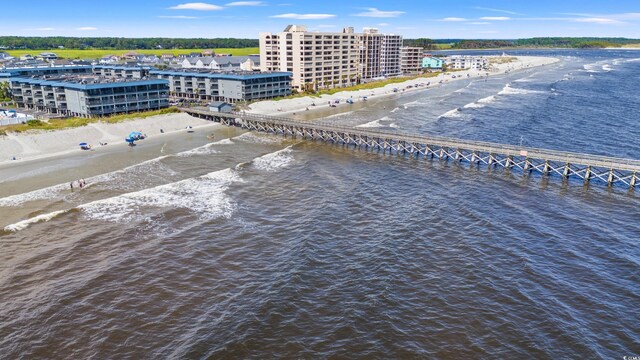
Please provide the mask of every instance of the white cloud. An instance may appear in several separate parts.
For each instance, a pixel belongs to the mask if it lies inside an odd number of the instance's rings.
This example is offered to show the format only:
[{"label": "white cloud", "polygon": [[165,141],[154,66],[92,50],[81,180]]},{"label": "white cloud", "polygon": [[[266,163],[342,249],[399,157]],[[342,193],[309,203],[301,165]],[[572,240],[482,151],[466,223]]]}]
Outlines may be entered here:
[{"label": "white cloud", "polygon": [[378,23],[377,25],[382,27],[389,26],[391,25],[388,23]]},{"label": "white cloud", "polygon": [[225,6],[230,6],[228,7],[237,6],[262,6],[264,5],[263,1],[235,1],[237,2],[233,2],[225,4]]},{"label": "white cloud", "polygon": [[190,16],[177,15],[175,16],[158,16],[158,18],[175,19],[200,19],[200,17]]},{"label": "white cloud", "polygon": [[481,10],[485,10],[487,11],[503,13],[513,15],[520,15],[516,12],[514,12],[512,11],[499,9],[482,7],[475,7],[475,9]]},{"label": "white cloud", "polygon": [[205,3],[183,3],[185,4],[180,4],[169,8],[169,9],[176,10],[189,10],[206,11],[221,10],[224,8],[223,7],[216,5]]},{"label": "white cloud", "polygon": [[337,15],[331,14],[304,14],[289,13],[285,14],[282,14],[270,16],[273,18],[285,18],[289,19],[308,20],[318,20],[332,18],[336,16]]},{"label": "white cloud", "polygon": [[512,18],[506,17],[482,17],[479,19],[483,20],[494,21],[504,21],[509,20]]},{"label": "white cloud", "polygon": [[492,23],[488,22],[469,22],[469,24],[474,25],[488,25]]},{"label": "white cloud", "polygon": [[442,19],[440,19],[440,21],[449,22],[459,22],[466,21],[468,20],[464,18],[454,17],[446,17]]},{"label": "white cloud", "polygon": [[76,30],[83,31],[93,31],[98,29],[95,27],[78,27],[80,28],[76,28]]},{"label": "white cloud", "polygon": [[368,11],[356,14],[355,16],[366,17],[384,18],[388,18],[397,17],[406,13],[403,11],[383,11],[379,10],[376,8],[367,8]]},{"label": "white cloud", "polygon": [[617,20],[608,18],[603,18],[589,17],[587,18],[579,18],[573,19],[570,21],[577,22],[591,23],[602,24],[619,24],[623,22]]},{"label": "white cloud", "polygon": [[26,29],[24,30],[39,31],[51,31],[55,30],[55,28],[49,27],[41,27],[43,28],[38,28]]}]

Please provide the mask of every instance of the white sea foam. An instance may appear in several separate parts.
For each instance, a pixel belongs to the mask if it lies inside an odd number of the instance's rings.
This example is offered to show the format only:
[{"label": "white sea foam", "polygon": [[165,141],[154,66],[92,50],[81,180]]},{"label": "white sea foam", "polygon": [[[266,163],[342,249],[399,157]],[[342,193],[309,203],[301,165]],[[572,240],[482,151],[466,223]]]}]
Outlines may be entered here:
[{"label": "white sea foam", "polygon": [[608,72],[613,70],[613,68],[611,68],[611,66],[607,64],[606,64],[602,66],[602,70],[606,71]]},{"label": "white sea foam", "polygon": [[455,109],[451,110],[439,116],[439,118],[461,118],[463,114],[459,111],[459,107]]},{"label": "white sea foam", "polygon": [[486,104],[492,103],[492,102],[496,101],[497,97],[493,95],[481,99],[477,101],[477,103]]},{"label": "white sea foam", "polygon": [[173,209],[178,208],[190,210],[203,219],[211,219],[219,217],[229,217],[235,208],[235,203],[224,193],[232,183],[241,181],[240,176],[233,169],[225,169],[194,178],[187,179],[180,181],[96,201],[79,206],[87,218],[115,222],[132,221],[143,221],[149,219],[148,211],[143,210],[149,207],[165,209]]},{"label": "white sea foam", "polygon": [[390,113],[394,113],[399,110],[401,109],[398,107],[394,108],[394,109],[390,111]]},{"label": "white sea foam", "polygon": [[219,152],[212,148],[212,146],[216,144],[214,143],[210,143],[190,150],[181,152],[176,154],[176,156],[181,157],[187,157],[195,155],[208,155],[217,153]]},{"label": "white sea foam", "polygon": [[374,128],[385,127],[388,125],[386,125],[381,122],[386,121],[392,121],[393,119],[387,116],[385,116],[381,118],[373,121],[358,125],[355,127],[370,128]]},{"label": "white sea foam", "polygon": [[390,126],[388,127],[395,128],[399,128],[399,127],[396,123],[392,123],[388,125]]},{"label": "white sea foam", "polygon": [[4,229],[6,231],[10,231],[14,232],[22,230],[33,224],[40,222],[46,222],[61,214],[68,212],[70,210],[62,210],[49,213],[36,216],[16,223],[5,226]]},{"label": "white sea foam", "polygon": [[542,93],[541,91],[529,90],[518,88],[514,88],[509,85],[511,84],[506,84],[504,88],[497,94],[500,95],[524,95],[529,94]]},{"label": "white sea foam", "polygon": [[471,103],[469,103],[463,106],[463,108],[481,108],[486,106],[486,104],[485,103],[473,102]]},{"label": "white sea foam", "polygon": [[233,140],[229,138],[225,138],[227,139],[224,139],[217,141],[211,144],[218,145],[227,145],[234,144]]},{"label": "white sea foam", "polygon": [[2,198],[0,198],[0,207],[18,206],[22,204],[30,201],[43,200],[53,199],[59,196],[61,191],[69,189],[69,184],[60,184],[41,189],[35,190],[30,192],[19,194],[14,195]]},{"label": "white sea foam", "polygon": [[295,160],[292,155],[291,155],[293,151],[290,146],[283,149],[272,153],[266,154],[253,160],[252,163],[256,169],[269,172],[278,170],[286,167]]},{"label": "white sea foam", "polygon": [[383,127],[386,125],[381,124],[380,120],[373,120],[375,121],[368,122],[364,124],[357,125],[356,127],[367,128],[374,128]]},{"label": "white sea foam", "polygon": [[262,144],[268,144],[279,143],[282,141],[281,138],[271,135],[263,134],[259,134],[252,132],[247,132],[234,138],[234,139],[247,142]]},{"label": "white sea foam", "polygon": [[625,61],[627,62],[636,62],[640,61],[640,58],[633,58],[635,59],[629,59]]},{"label": "white sea foam", "polygon": [[325,117],[325,119],[328,118],[333,118],[345,116],[353,113],[355,111],[347,111],[349,112],[344,112],[330,115]]},{"label": "white sea foam", "polygon": [[596,73],[600,71],[594,70],[598,67],[596,63],[593,64],[589,64],[583,65],[583,69],[587,71],[587,72]]}]

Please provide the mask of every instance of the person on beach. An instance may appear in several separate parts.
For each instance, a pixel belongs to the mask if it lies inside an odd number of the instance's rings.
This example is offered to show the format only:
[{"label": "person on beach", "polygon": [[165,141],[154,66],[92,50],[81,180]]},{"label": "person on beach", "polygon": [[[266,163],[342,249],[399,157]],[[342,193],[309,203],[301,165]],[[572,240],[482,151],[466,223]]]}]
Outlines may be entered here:
[{"label": "person on beach", "polygon": [[74,187],[73,182],[74,181],[70,182],[70,188],[73,189]]}]

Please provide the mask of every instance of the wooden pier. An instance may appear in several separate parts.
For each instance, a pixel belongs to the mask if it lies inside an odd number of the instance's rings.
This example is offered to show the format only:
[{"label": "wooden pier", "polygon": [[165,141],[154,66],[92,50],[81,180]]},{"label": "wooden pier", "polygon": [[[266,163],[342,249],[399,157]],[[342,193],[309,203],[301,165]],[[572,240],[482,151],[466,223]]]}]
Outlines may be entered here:
[{"label": "wooden pier", "polygon": [[356,128],[318,122],[303,122],[283,117],[260,115],[241,112],[227,113],[216,113],[199,109],[183,108],[181,110],[193,116],[208,119],[230,126],[238,126],[251,130],[307,139],[363,147],[373,150],[419,157],[449,160],[493,167],[502,167],[508,169],[519,169],[523,172],[531,173],[536,172],[546,176],[555,174],[565,179],[570,178],[582,179],[586,183],[596,180],[609,186],[617,184],[635,188],[640,181],[640,160],[618,158],[511,145],[434,136],[418,135],[401,132],[392,132],[370,129],[363,130]]}]

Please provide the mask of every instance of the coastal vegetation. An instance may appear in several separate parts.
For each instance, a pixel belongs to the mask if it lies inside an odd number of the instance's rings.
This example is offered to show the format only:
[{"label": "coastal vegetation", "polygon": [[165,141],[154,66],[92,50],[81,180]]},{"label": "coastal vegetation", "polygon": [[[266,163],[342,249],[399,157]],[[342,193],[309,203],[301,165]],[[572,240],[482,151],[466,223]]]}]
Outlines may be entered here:
[{"label": "coastal vegetation", "polygon": [[0,135],[5,135],[9,132],[14,132],[18,133],[33,130],[58,130],[85,126],[91,123],[103,122],[104,123],[117,123],[135,119],[145,118],[153,116],[180,112],[180,110],[175,107],[171,107],[152,111],[124,114],[101,118],[78,118],[52,119],[47,121],[37,120],[29,120],[23,124],[18,124],[2,126],[0,129]]},{"label": "coastal vegetation", "polygon": [[[96,59],[108,55],[112,55],[121,56],[128,52],[135,52],[141,54],[155,55],[159,56],[163,54],[170,54],[177,56],[182,54],[199,53],[207,49],[199,48],[191,48],[187,49],[150,49],[146,50],[132,49],[124,49],[120,50],[108,49],[33,49],[7,50],[10,56],[19,57],[27,54],[36,55],[42,52],[53,52],[61,58],[72,59]],[[216,54],[228,54],[242,56],[259,53],[259,47],[250,47],[246,48],[217,48],[213,49]]]},{"label": "coastal vegetation", "polygon": [[582,37],[540,37],[533,38],[510,40],[460,40],[454,41],[452,49],[482,49],[505,48],[596,48],[619,47],[640,43],[639,39],[617,38],[604,38]]},{"label": "coastal vegetation", "polygon": [[133,49],[137,50],[148,49],[199,49],[222,48],[242,48],[259,47],[258,39],[218,38],[207,39],[205,38],[129,38],[107,37],[62,37],[58,36],[44,37],[0,36],[0,46],[10,49],[25,49],[29,50],[40,49],[101,49],[122,50]]}]

